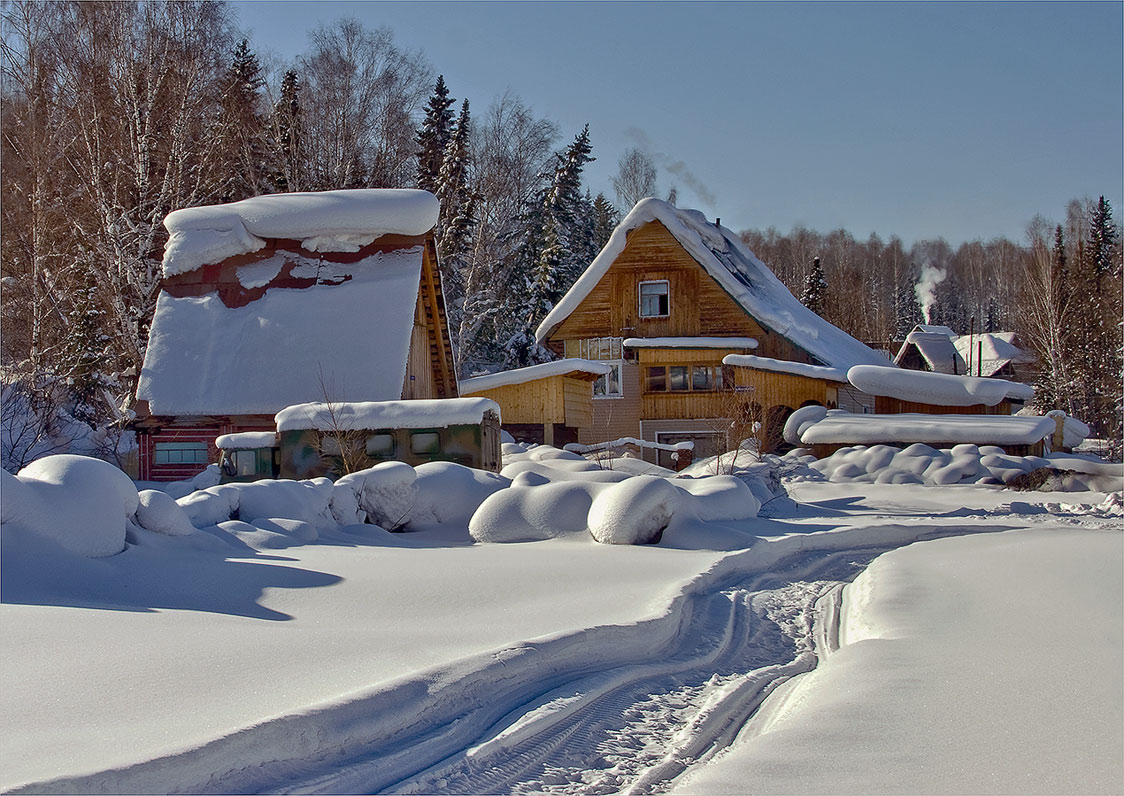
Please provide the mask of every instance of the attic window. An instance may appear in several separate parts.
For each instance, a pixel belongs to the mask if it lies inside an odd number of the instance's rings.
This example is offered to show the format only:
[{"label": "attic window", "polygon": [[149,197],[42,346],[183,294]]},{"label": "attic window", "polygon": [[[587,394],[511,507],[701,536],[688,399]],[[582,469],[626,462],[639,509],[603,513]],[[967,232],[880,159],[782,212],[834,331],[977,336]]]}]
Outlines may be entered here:
[{"label": "attic window", "polygon": [[639,315],[644,318],[659,317],[665,317],[669,315],[669,283],[666,279],[657,281],[645,281],[639,283]]}]

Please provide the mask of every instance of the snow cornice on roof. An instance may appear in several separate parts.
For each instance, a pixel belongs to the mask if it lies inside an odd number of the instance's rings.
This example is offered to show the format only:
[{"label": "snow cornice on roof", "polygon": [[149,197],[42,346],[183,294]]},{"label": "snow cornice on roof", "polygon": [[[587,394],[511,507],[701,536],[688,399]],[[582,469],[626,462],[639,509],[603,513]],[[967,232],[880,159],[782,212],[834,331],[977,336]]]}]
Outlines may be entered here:
[{"label": "snow cornice on roof", "polygon": [[459,380],[459,389],[462,394],[470,394],[500,387],[525,383],[555,376],[562,376],[579,373],[600,376],[610,372],[612,368],[608,364],[577,358],[570,358]]},{"label": "snow cornice on roof", "polygon": [[536,339],[541,343],[560,326],[591,292],[626,246],[628,233],[652,221],[659,221],[688,253],[746,312],[760,323],[800,347],[827,366],[844,368],[859,364],[889,364],[886,358],[822,319],[800,304],[769,268],[750,251],[735,233],[723,227],[709,223],[700,211],[679,208],[658,199],[648,198],[639,202],[613,232],[607,244],[568,292],[543,320],[536,332]]},{"label": "snow cornice on roof", "polygon": [[419,236],[433,229],[438,217],[439,202],[430,192],[412,189],[350,189],[330,191],[263,195],[232,203],[179,209],[169,214],[163,222],[170,235],[164,252],[163,273],[167,277],[219,262],[233,256],[254,252],[265,246],[265,239],[296,239],[309,252],[355,252],[384,235]]},{"label": "snow cornice on roof", "polygon": [[625,338],[621,344],[627,348],[664,348],[687,349],[756,349],[758,345],[757,339],[746,337],[665,337],[661,338]]},{"label": "snow cornice on roof", "polygon": [[275,415],[278,432],[309,429],[358,431],[399,428],[443,428],[455,425],[468,425],[479,424],[489,412],[500,418],[500,406],[490,399],[481,397],[463,398],[400,400],[376,402],[311,402],[287,407]]},{"label": "snow cornice on roof", "polygon": [[804,363],[750,355],[728,354],[722,360],[723,365],[791,374],[810,378],[821,379],[843,383],[848,381],[846,372],[842,369],[811,365]]},{"label": "snow cornice on roof", "polygon": [[1003,380],[918,371],[889,367],[863,366],[851,367],[847,373],[848,380],[854,387],[868,394],[893,398],[911,402],[943,406],[997,405],[1005,399],[1024,401],[1033,398],[1033,388],[1027,385]]}]

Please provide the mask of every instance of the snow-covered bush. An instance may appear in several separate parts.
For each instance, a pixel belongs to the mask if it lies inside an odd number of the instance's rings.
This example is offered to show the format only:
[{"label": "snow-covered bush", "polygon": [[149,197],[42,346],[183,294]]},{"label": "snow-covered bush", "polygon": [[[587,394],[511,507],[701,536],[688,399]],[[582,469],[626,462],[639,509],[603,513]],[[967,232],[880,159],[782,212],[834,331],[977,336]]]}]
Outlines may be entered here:
[{"label": "snow-covered bush", "polygon": [[761,503],[744,480],[733,476],[720,475],[697,479],[675,479],[668,482],[682,491],[682,510],[691,512],[699,519],[705,521],[731,521],[751,518],[757,516]]},{"label": "snow-covered bush", "polygon": [[439,524],[467,524],[479,506],[488,496],[511,485],[511,480],[503,475],[476,469],[450,462],[428,462],[415,467],[417,496],[410,522],[414,524],[434,523]]},{"label": "snow-covered bush", "polygon": [[542,540],[587,530],[590,507],[595,497],[611,485],[587,481],[562,481],[533,486],[514,485],[496,492],[483,501],[469,522],[469,533],[477,542],[509,542]]},{"label": "snow-covered bush", "polygon": [[298,520],[321,526],[333,522],[329,508],[333,493],[331,481],[323,478],[303,481],[281,480],[264,480],[248,483],[222,484],[193,492],[177,501],[195,528],[201,528],[234,519],[252,523],[261,518]]},{"label": "snow-covered bush", "polygon": [[127,521],[138,510],[139,498],[135,485],[120,469],[106,462],[88,457],[65,454],[41,458],[26,467],[15,476],[3,475],[3,523],[5,532],[26,532],[52,540],[73,553],[92,558],[114,555],[125,548]]},{"label": "snow-covered bush", "polygon": [[[357,524],[366,520],[387,530],[397,530],[409,522],[417,498],[416,473],[414,468],[402,462],[388,461],[371,468],[343,476],[335,482],[331,500],[332,504],[331,513],[340,524]],[[351,514],[353,505],[355,513]]]},{"label": "snow-covered bush", "polygon": [[[666,479],[642,475],[604,488],[593,500],[588,513],[588,528],[594,539],[603,544],[648,544],[657,542],[678,508],[683,492]],[[746,495],[752,500],[746,489]]]},{"label": "snow-covered bush", "polygon": [[520,475],[531,473],[540,477],[545,482],[551,482],[579,480],[605,483],[618,482],[632,477],[630,473],[622,471],[602,469],[584,459],[580,462],[561,460],[537,461],[528,460],[515,462],[507,465],[501,470],[501,475],[510,479],[515,479]]},{"label": "snow-covered bush", "polygon": [[136,511],[135,520],[140,527],[148,531],[169,536],[184,536],[193,533],[195,529],[186,513],[170,495],[156,490],[141,490],[139,494],[139,504]]}]

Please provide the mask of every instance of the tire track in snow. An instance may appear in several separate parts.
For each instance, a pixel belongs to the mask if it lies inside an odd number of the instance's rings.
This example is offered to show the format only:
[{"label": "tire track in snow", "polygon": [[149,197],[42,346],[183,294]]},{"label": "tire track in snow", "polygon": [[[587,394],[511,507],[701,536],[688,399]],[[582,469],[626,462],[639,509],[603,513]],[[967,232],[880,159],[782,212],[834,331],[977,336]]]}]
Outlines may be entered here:
[{"label": "tire track in snow", "polygon": [[453,792],[484,770],[480,783],[501,782],[507,791],[548,787],[559,792],[603,792],[629,789],[658,790],[677,768],[705,758],[729,741],[774,686],[815,664],[807,610],[784,617],[782,598],[772,608],[782,623],[795,622],[792,635],[757,636],[758,647],[744,639],[768,624],[753,609],[753,599],[769,614],[769,599],[790,584],[828,579],[831,567],[858,555],[864,562],[887,550],[918,540],[972,532],[966,528],[909,523],[860,526],[757,540],[750,549],[728,555],[689,584],[660,616],[630,624],[605,626],[538,639],[413,674],[350,699],[267,720],[183,752],[93,774],[36,782],[12,789],[11,793],[149,793],[372,792],[418,789]]}]

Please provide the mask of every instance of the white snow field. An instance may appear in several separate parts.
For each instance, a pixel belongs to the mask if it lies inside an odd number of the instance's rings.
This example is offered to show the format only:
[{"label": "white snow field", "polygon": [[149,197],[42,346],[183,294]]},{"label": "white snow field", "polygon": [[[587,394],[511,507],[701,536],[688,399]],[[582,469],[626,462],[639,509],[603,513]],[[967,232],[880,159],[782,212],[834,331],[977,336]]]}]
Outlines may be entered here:
[{"label": "white snow field", "polygon": [[[789,470],[787,498],[756,476],[685,479],[613,460],[611,471],[554,448],[505,445],[507,467],[498,476],[448,464],[382,466],[346,479],[216,486],[173,501],[146,491],[133,501],[113,474],[88,460],[45,460],[16,477],[4,474],[0,568],[0,789],[28,793],[308,792],[341,793],[946,792],[1124,792],[1121,636],[1124,511],[1119,494],[1018,492],[984,484],[927,485],[815,480],[797,457],[772,462]],[[358,522],[381,513],[405,519],[402,534]],[[67,473],[86,486],[68,491]]]}]

